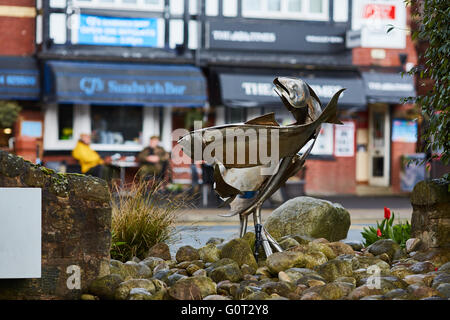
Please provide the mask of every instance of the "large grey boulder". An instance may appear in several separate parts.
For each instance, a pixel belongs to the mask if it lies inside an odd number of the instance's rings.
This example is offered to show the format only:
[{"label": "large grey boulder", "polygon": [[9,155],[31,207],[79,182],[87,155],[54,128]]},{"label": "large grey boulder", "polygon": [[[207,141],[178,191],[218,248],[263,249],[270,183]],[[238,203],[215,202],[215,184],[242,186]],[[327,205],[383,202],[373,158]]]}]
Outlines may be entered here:
[{"label": "large grey boulder", "polygon": [[273,211],[273,212],[268,218],[264,226],[269,233],[278,240],[283,236],[301,234],[316,238],[324,238],[330,241],[337,241],[346,238],[350,225],[350,215],[348,211],[339,204],[319,199],[304,196],[295,198],[288,201]]}]

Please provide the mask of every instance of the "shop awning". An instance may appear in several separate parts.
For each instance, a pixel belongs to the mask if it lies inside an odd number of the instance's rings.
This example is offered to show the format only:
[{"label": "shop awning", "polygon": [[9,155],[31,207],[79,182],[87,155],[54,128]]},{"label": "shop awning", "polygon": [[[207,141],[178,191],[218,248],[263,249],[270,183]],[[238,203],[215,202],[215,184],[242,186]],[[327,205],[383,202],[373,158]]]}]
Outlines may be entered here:
[{"label": "shop awning", "polygon": [[199,68],[193,66],[153,65],[122,63],[101,63],[57,61],[50,61],[45,63],[45,98],[49,101],[64,103],[112,104],[127,105],[195,107],[204,105],[206,101],[206,81]]},{"label": "shop awning", "polygon": [[218,76],[220,84],[220,93],[221,103],[230,107],[252,107],[275,106],[282,106],[282,102],[274,91],[273,79],[278,76],[293,76],[301,78],[309,84],[317,94],[323,104],[328,103],[332,97],[334,93],[343,88],[347,88],[339,100],[339,106],[345,108],[355,108],[360,109],[364,108],[366,104],[363,83],[356,73],[345,76],[339,76],[338,74],[328,73],[325,75],[312,72],[307,72],[303,75],[297,75],[288,73],[278,72],[277,74],[269,75],[253,74],[219,73]]},{"label": "shop awning", "polygon": [[397,104],[402,103],[402,98],[412,97],[416,96],[414,81],[413,77],[407,74],[403,76],[399,73],[388,73],[364,72],[361,74],[365,84],[365,90],[368,102],[374,103],[379,102]]},{"label": "shop awning", "polygon": [[25,57],[5,57],[0,57],[0,99],[23,100],[38,100],[40,95],[39,72],[35,58]]}]

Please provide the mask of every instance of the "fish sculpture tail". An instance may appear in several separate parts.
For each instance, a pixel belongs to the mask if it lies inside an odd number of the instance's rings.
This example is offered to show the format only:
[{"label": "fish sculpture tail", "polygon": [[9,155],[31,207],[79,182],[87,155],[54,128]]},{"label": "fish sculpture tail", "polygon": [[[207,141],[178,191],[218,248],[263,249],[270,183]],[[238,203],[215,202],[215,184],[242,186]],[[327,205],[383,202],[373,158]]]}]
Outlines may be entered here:
[{"label": "fish sculpture tail", "polygon": [[320,123],[328,123],[339,124],[343,124],[342,122],[338,120],[337,114],[338,110],[337,105],[340,94],[347,89],[343,88],[334,94],[332,98],[323,111],[317,120]]}]

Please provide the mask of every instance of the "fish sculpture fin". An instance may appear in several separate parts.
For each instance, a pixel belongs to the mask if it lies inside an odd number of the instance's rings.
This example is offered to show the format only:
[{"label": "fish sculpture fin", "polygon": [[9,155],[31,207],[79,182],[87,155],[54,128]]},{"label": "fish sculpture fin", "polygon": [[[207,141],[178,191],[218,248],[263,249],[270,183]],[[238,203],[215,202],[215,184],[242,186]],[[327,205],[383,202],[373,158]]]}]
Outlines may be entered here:
[{"label": "fish sculpture fin", "polygon": [[230,213],[226,214],[219,214],[219,216],[224,217],[231,217],[236,215],[240,213],[239,212],[242,210],[239,210],[235,211],[231,211]]},{"label": "fish sculpture fin", "polygon": [[328,123],[339,124],[343,124],[339,119],[338,121],[337,115],[338,111],[337,104],[340,94],[345,90],[347,89],[344,88],[335,93],[330,101],[324,109],[322,113],[316,121]]},{"label": "fish sculpture fin", "polygon": [[249,120],[244,124],[260,125],[279,126],[278,122],[275,120],[274,113],[272,112]]},{"label": "fish sculpture fin", "polygon": [[241,191],[226,183],[220,171],[219,165],[217,162],[214,166],[214,173],[213,175],[215,183],[214,186],[215,191],[219,194],[219,196],[223,198],[227,198],[235,196],[242,193],[241,192]]},{"label": "fish sculpture fin", "polygon": [[221,199],[225,201],[218,205],[219,209],[220,208],[224,207],[229,204],[235,199],[237,195],[233,196],[232,196],[226,199]]},{"label": "fish sculpture fin", "polygon": [[321,102],[319,98],[313,89],[305,82],[310,92],[310,95],[314,98],[319,102],[319,105],[321,105]]}]

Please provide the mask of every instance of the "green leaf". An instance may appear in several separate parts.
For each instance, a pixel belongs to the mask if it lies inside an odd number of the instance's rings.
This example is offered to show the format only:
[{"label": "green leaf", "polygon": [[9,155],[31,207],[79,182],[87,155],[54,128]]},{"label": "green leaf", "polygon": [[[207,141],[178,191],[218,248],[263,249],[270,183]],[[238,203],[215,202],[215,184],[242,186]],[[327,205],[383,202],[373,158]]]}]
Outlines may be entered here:
[{"label": "green leaf", "polygon": [[391,217],[389,220],[389,226],[393,227],[392,226],[392,223],[393,225],[395,215],[393,211]]},{"label": "green leaf", "polygon": [[388,33],[395,29],[395,26],[391,24],[388,24],[387,27],[389,27],[386,31],[386,33]]},{"label": "green leaf", "polygon": [[386,219],[383,219],[383,220],[380,226],[379,225],[379,229],[383,232],[385,228]]}]

